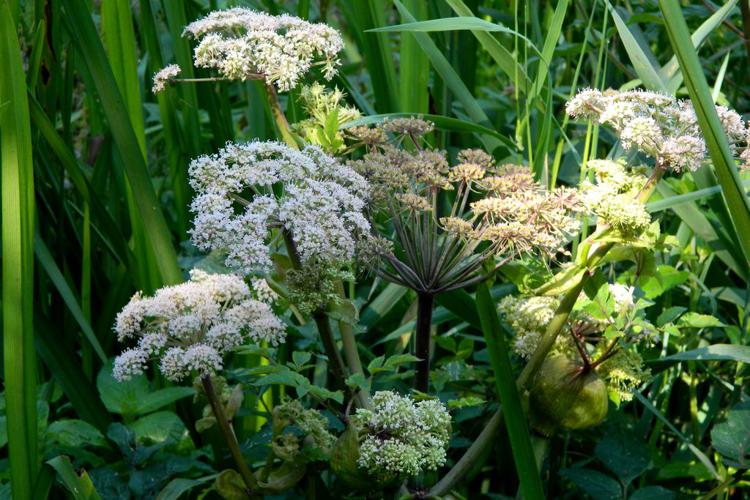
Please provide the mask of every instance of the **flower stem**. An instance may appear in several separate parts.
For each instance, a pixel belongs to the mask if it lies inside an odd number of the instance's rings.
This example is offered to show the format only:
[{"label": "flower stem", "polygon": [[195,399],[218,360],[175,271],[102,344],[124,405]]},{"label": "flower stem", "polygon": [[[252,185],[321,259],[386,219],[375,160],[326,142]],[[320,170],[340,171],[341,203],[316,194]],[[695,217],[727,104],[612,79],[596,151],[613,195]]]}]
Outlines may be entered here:
[{"label": "flower stem", "polygon": [[415,335],[415,354],[419,359],[416,363],[415,377],[414,386],[416,390],[427,393],[429,389],[430,357],[430,344],[432,321],[432,314],[434,299],[434,295],[422,292],[418,292],[418,300],[417,315]]},{"label": "flower stem", "polygon": [[[346,377],[346,371],[342,357],[336,345],[330,323],[328,318],[322,310],[318,310],[313,315],[325,352],[329,359],[329,366],[336,380],[336,385],[342,386]],[[282,232],[286,248],[293,267],[297,270],[302,270],[302,265],[301,260],[294,241],[291,234],[287,229],[283,229]]]},{"label": "flower stem", "polygon": [[290,147],[295,149],[299,149],[299,145],[292,131],[285,115],[281,107],[278,95],[273,85],[265,82],[265,88],[272,115],[284,142]]},{"label": "flower stem", "polygon": [[203,374],[201,381],[206,395],[221,432],[228,446],[235,463],[246,487],[246,492],[249,496],[253,496],[258,487],[255,477],[249,468],[243,457],[233,428],[224,411],[224,408],[215,391],[210,376]]},{"label": "flower stem", "polygon": [[[545,332],[537,349],[517,379],[517,386],[521,389],[525,388],[533,379],[566,322],[579,295],[590,275],[588,272],[579,277],[579,281],[566,293]],[[483,431],[451,469],[430,491],[430,495],[442,495],[451,489],[464,475],[492,441],[492,438],[501,425],[502,408],[499,408],[485,425]],[[598,230],[587,239],[577,253],[583,257],[584,269],[592,269],[601,262],[613,245],[612,243],[597,243],[592,252],[592,244],[594,239],[602,234],[606,229],[602,227],[602,231]],[[645,203],[653,192],[658,182],[666,171],[666,165],[657,159],[657,165],[646,183],[637,196],[638,201]]]}]

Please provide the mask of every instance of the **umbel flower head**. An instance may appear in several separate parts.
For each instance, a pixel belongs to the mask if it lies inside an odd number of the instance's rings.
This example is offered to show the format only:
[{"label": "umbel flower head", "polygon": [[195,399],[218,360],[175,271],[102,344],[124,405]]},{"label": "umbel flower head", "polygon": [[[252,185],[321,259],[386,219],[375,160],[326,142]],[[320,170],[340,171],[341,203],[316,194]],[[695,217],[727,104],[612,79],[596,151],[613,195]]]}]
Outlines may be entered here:
[{"label": "umbel flower head", "polygon": [[646,183],[646,178],[642,175],[627,170],[624,162],[609,160],[589,160],[586,165],[594,174],[595,184],[586,179],[580,186],[583,203],[587,210],[601,219],[624,236],[630,238],[639,236],[651,224],[651,217],[642,202],[638,200],[638,194]]},{"label": "umbel flower head", "polygon": [[289,232],[304,263],[311,261],[324,264],[347,262],[353,259],[357,237],[368,232],[370,227],[363,214],[368,192],[368,183],[363,177],[314,146],[298,151],[278,142],[229,143],[216,154],[196,158],[189,166],[190,183],[197,193],[190,207],[195,216],[191,233],[194,244],[204,250],[227,250],[226,264],[242,273],[265,272],[271,269],[272,244],[278,243],[271,230],[276,228]]},{"label": "umbel flower head", "polygon": [[552,320],[560,301],[554,297],[542,296],[520,297],[509,295],[501,300],[498,306],[498,310],[509,324],[516,336],[513,345],[513,349],[520,357],[529,358],[535,351],[547,326]]},{"label": "umbel flower head", "polygon": [[137,292],[117,316],[114,329],[120,342],[137,340],[136,346],[125,350],[115,359],[113,373],[117,380],[126,380],[145,371],[148,360],[160,360],[160,371],[169,380],[178,381],[194,372],[202,375],[211,374],[221,369],[223,364],[222,356],[228,351],[246,342],[267,342],[272,345],[280,343],[285,337],[285,324],[275,315],[269,302],[274,296],[265,281],[256,280],[250,288],[241,277],[230,274],[209,274],[200,270],[191,270],[189,282],[178,285],[161,288],[150,298]]},{"label": "umbel flower head", "polygon": [[[676,172],[697,170],[706,157],[706,146],[699,128],[695,112],[689,101],[676,99],[666,94],[644,91],[624,91],[584,89],[567,103],[566,110],[572,116],[596,121],[613,129],[626,149],[635,149],[656,159],[657,163]],[[746,139],[747,129],[741,118],[735,111],[723,106],[715,106],[722,126],[732,148]]]},{"label": "umbel flower head", "polygon": [[[383,232],[389,234],[395,230],[395,253],[383,255],[382,264],[378,270],[385,278],[418,291],[431,294],[467,286],[482,278],[482,267],[489,258],[509,259],[524,254],[551,256],[558,252],[579,225],[572,213],[580,206],[576,191],[564,188],[549,192],[535,181],[528,168],[515,165],[496,166],[493,158],[484,151],[473,149],[459,151],[455,165],[450,166],[445,152],[422,148],[419,136],[432,130],[432,124],[418,119],[402,119],[382,124],[384,132],[397,134],[395,144],[375,144],[361,159],[353,163],[354,168],[371,182],[373,195],[372,210],[385,212],[393,229],[386,227]],[[450,207],[442,211],[441,198],[452,199]]]},{"label": "umbel flower head", "polygon": [[435,470],[445,463],[447,446],[450,438],[451,428],[451,418],[445,407],[437,400],[426,400],[415,402],[409,397],[402,396],[390,391],[381,391],[374,394],[372,410],[359,408],[352,417],[352,422],[360,431],[360,455],[357,462],[360,468],[384,483],[390,482],[395,479],[413,476],[427,470]]},{"label": "umbel flower head", "polygon": [[314,65],[322,64],[324,77],[329,80],[334,76],[339,62],[337,54],[343,47],[343,41],[338,31],[324,24],[307,22],[297,17],[286,14],[275,16],[245,8],[234,8],[212,12],[202,19],[189,24],[183,33],[197,40],[194,55],[195,66],[216,69],[222,77],[235,80],[262,79],[270,85],[275,85],[279,91],[287,91],[295,87],[304,74]]}]

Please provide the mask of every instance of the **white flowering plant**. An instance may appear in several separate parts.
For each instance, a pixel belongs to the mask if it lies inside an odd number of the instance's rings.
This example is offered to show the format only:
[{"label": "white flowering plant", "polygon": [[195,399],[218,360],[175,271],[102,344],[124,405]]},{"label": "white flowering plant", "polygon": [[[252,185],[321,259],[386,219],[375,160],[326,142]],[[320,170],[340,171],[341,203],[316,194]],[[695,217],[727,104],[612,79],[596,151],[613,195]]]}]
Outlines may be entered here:
[{"label": "white flowering plant", "polygon": [[750,484],[747,399],[750,259],[750,128],[742,111],[750,107],[745,85],[746,9],[706,2],[679,9],[677,1],[611,3],[588,0],[548,3],[442,2],[139,2],[136,10],[121,2],[58,1],[52,9],[25,0],[0,3],[0,151],[3,354],[0,400],[0,496],[122,498],[554,498],[741,497]]}]

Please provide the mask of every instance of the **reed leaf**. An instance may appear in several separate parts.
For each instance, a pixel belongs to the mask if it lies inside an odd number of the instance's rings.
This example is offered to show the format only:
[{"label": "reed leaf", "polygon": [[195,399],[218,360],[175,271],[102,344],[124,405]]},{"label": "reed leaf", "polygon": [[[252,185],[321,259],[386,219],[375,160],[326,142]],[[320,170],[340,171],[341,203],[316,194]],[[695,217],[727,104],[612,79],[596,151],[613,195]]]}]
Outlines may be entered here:
[{"label": "reed leaf", "polygon": [[36,384],[36,360],[33,335],[34,293],[33,235],[34,229],[34,182],[31,135],[26,83],[17,33],[17,19],[13,15],[9,0],[0,0],[0,66],[3,75],[0,79],[0,177],[2,213],[1,243],[2,251],[2,303],[4,374],[10,479],[13,495],[16,499],[32,498],[36,473],[39,466],[37,454]]},{"label": "reed leaf", "polygon": [[494,374],[495,384],[502,406],[509,438],[523,497],[527,499],[545,499],[544,493],[531,443],[527,420],[519,395],[510,361],[507,342],[488,286],[483,283],[477,287],[476,306]]},{"label": "reed leaf", "polygon": [[142,151],[122,96],[119,90],[100,39],[97,34],[91,15],[84,0],[62,0],[64,11],[62,16],[68,31],[87,69],[90,73],[116,145],[123,160],[123,166],[133,191],[133,196],[149,242],[153,248],[162,282],[166,284],[181,282],[183,278],[177,262],[177,256],[171,240],[171,236],[149,175]]},{"label": "reed leaf", "polygon": [[721,126],[701,64],[693,44],[679,4],[676,0],[661,0],[660,6],[669,38],[678,61],[710,155],[718,181],[722,188],[722,198],[734,228],[734,235],[740,243],[744,258],[743,267],[747,268],[750,263],[750,201],[745,194],[728,142]]}]

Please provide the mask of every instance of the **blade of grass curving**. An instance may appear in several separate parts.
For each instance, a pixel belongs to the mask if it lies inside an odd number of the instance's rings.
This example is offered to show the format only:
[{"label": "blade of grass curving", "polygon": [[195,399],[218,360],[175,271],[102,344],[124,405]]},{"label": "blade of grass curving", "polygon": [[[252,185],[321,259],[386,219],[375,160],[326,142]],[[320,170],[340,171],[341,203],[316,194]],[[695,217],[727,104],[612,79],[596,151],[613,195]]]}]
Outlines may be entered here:
[{"label": "blade of grass curving", "polygon": [[[102,2],[101,9],[101,26],[102,36],[113,75],[124,102],[127,114],[145,162],[146,154],[145,132],[136,57],[137,53],[131,10],[127,2],[118,1]],[[127,181],[125,187],[125,194],[131,226],[131,235],[139,273],[139,282],[142,288],[155,291],[161,284],[155,257],[147,241],[146,231],[139,215],[131,183]],[[122,159],[127,162],[127,158]]]},{"label": "blade of grass curving", "polygon": [[34,252],[38,261],[47,274],[50,279],[68,308],[71,314],[80,327],[83,333],[102,362],[106,362],[107,357],[89,323],[86,319],[73,291],[68,284],[49,250],[43,240],[37,235],[34,242]]},{"label": "blade of grass curving", "polygon": [[83,372],[79,357],[69,346],[59,342],[55,328],[49,320],[41,315],[37,315],[35,328],[36,336],[36,346],[39,356],[63,391],[80,418],[90,423],[104,433],[111,422],[109,414],[98,396],[97,390]]},{"label": "blade of grass curving", "polygon": [[[741,262],[742,256],[735,256],[734,251],[736,251],[732,245],[721,238],[704,214],[696,205],[693,201],[689,203],[677,204],[670,207],[691,230],[704,242],[713,249],[715,255],[719,258],[731,269],[741,277],[746,280],[748,276],[744,264]],[[664,182],[660,182],[656,188],[657,192],[665,199],[670,199],[676,197],[676,193]]]},{"label": "blade of grass curving", "polygon": [[721,94],[721,90],[728,66],[731,54],[729,51],[725,56],[716,78],[712,92],[712,99],[715,103]]},{"label": "blade of grass curving", "polygon": [[679,4],[676,0],[662,0],[659,4],[673,49],[677,57],[702,132],[719,182],[722,187],[723,200],[734,227],[734,235],[739,242],[745,259],[742,265],[745,269],[750,263],[750,202],[744,192],[727,139],[724,134],[698,55],[691,42],[689,32]]},{"label": "blade of grass curving", "polygon": [[[696,50],[699,50],[706,38],[719,26],[725,21],[736,5],[737,0],[730,0],[718,9],[695,30],[691,36],[691,41]],[[675,93],[679,88],[683,81],[683,77],[679,70],[679,65],[676,54],[659,70],[662,79],[667,82],[667,90],[671,93]]]},{"label": "blade of grass curving", "polygon": [[679,439],[707,469],[716,480],[722,480],[714,466],[706,455],[692,443],[690,439],[679,431],[653,404],[644,396],[638,391],[634,391],[634,394],[639,401],[674,433]]},{"label": "blade of grass curving", "polygon": [[651,89],[666,92],[667,88],[666,83],[655,68],[651,61],[655,59],[648,48],[640,45],[618,12],[608,0],[607,5],[614,21],[618,33],[635,71],[645,86]]},{"label": "blade of grass curving", "polygon": [[342,2],[340,6],[352,29],[350,30],[361,52],[363,62],[367,68],[375,101],[375,109],[381,112],[389,112],[397,109],[399,90],[393,61],[387,35],[366,33],[370,29],[385,26],[385,13],[387,9],[387,4],[385,0],[372,0],[367,2]]},{"label": "blade of grass curving", "polygon": [[[493,127],[484,111],[455,71],[450,63],[427,33],[416,29],[413,33],[420,47],[424,51],[434,68],[444,81],[446,85],[461,103],[471,119],[488,128]],[[399,0],[393,0],[403,19],[408,20],[407,24],[399,26],[420,25]],[[481,141],[488,150],[493,151],[500,145],[500,141],[494,138],[482,137]],[[397,25],[383,28],[387,31],[403,31]],[[408,29],[404,31],[412,31]]]},{"label": "blade of grass curving", "polygon": [[[180,127],[176,98],[178,90],[170,87],[156,94],[159,110],[159,117],[162,125],[169,173],[174,194],[174,209],[176,213],[177,230],[180,240],[186,238],[189,222],[189,211],[190,191],[186,170],[190,157],[197,156],[199,144],[184,140],[183,133]],[[150,0],[140,0],[140,31],[143,42],[148,51],[149,73],[155,73],[165,66],[163,60],[153,13]],[[146,87],[151,81],[146,78]]]},{"label": "blade of grass curving", "polygon": [[[429,62],[419,46],[418,42],[412,34],[405,34],[401,39],[399,63],[399,80],[400,110],[405,112],[428,113],[429,70]],[[405,7],[414,14],[417,19],[427,19],[427,3],[420,0],[404,0]]]},{"label": "blade of grass curving", "polygon": [[524,499],[541,499],[545,498],[530,438],[526,415],[522,406],[508,354],[508,346],[488,286],[484,283],[477,286],[476,306],[494,374],[496,389],[501,402],[509,439]]},{"label": "blade of grass curving", "polygon": [[[483,47],[493,59],[501,70],[513,81],[520,91],[525,93],[531,87],[531,83],[525,69],[518,62],[513,54],[509,51],[495,38],[491,34],[484,31],[474,29],[472,33]],[[447,0],[447,2],[456,14],[463,17],[472,17],[474,15],[470,8],[461,0]]]},{"label": "blade of grass curving", "polygon": [[80,194],[84,201],[92,206],[92,216],[95,223],[95,228],[102,238],[111,254],[123,263],[131,272],[135,273],[137,264],[125,238],[119,230],[117,225],[97,196],[92,196],[92,189],[76,157],[55,129],[52,123],[37,101],[33,97],[29,99],[31,121],[65,169],[72,183]]},{"label": "blade of grass curving", "polygon": [[[551,61],[561,33],[563,23],[569,4],[569,0],[559,0],[555,9],[554,13],[547,29],[548,30],[542,50],[542,61],[547,61]],[[534,80],[534,84],[529,94],[529,98],[533,98],[541,92],[549,73],[549,65],[542,62],[538,66],[537,74]]]},{"label": "blade of grass curving", "polygon": [[182,274],[178,265],[176,253],[171,241],[171,236],[154,190],[139,144],[117,85],[89,11],[84,0],[61,0],[64,10],[62,17],[73,41],[88,70],[91,74],[114,140],[122,157],[127,159],[123,165],[132,187],[134,196],[149,240],[153,248],[162,280],[166,284],[176,283],[182,281]]},{"label": "blade of grass curving", "polygon": [[0,0],[0,66],[3,75],[0,79],[0,191],[2,210],[1,238],[2,260],[2,302],[4,378],[10,475],[13,498],[32,498],[36,472],[39,465],[37,460],[36,373],[33,327],[34,299],[33,252],[34,198],[32,146],[26,83],[17,33],[17,24],[8,0]]}]

